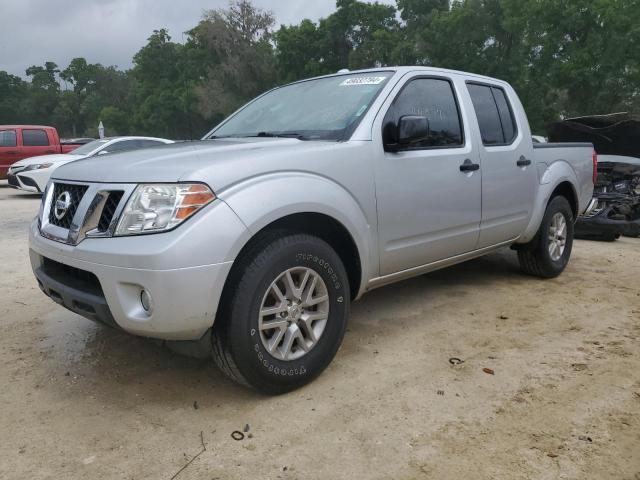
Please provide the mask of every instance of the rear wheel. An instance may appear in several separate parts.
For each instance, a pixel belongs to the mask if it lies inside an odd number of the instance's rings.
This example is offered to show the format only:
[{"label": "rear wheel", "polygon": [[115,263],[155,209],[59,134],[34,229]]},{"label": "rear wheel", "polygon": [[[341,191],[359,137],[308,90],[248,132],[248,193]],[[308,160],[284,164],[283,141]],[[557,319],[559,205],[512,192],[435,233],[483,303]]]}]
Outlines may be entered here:
[{"label": "rear wheel", "polygon": [[518,257],[521,268],[525,273],[544,278],[552,278],[557,276],[565,269],[570,257],[573,243],[574,225],[573,213],[570,205],[566,198],[561,196],[555,196],[549,203],[544,215],[538,232],[532,241],[518,249]]},{"label": "rear wheel", "polygon": [[343,339],[350,307],[349,286],[346,271],[339,257],[331,247],[321,239],[305,234],[293,234],[281,231],[268,233],[252,245],[234,267],[213,332],[213,348],[215,361],[225,374],[235,381],[270,394],[284,393],[304,385],[320,374],[332,360]]}]

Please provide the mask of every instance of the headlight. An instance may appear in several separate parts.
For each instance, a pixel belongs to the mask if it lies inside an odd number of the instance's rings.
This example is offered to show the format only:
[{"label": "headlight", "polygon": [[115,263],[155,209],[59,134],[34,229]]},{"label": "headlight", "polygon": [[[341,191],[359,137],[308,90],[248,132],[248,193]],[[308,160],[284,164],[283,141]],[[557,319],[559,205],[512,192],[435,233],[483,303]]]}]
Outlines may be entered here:
[{"label": "headlight", "polygon": [[165,231],[174,228],[216,198],[214,194],[206,185],[200,184],[144,184],[137,187],[128,201],[119,220],[115,235],[117,236],[132,235]]},{"label": "headlight", "polygon": [[32,170],[45,169],[50,167],[54,164],[52,163],[45,163],[41,164],[34,164],[26,166],[23,171],[28,171]]}]

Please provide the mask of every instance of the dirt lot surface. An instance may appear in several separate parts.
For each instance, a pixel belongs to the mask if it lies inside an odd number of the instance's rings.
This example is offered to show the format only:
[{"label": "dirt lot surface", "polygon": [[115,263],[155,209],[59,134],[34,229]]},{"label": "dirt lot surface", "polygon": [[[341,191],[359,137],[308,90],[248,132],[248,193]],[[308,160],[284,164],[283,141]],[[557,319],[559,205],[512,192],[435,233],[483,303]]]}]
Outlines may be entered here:
[{"label": "dirt lot surface", "polygon": [[[558,280],[544,281],[520,275],[513,252],[508,250],[456,267],[374,291],[355,304],[346,340],[330,368],[310,386],[280,397],[265,397],[227,382],[210,362],[178,356],[159,344],[96,325],[54,304],[38,290],[28,265],[27,227],[38,208],[39,198],[8,189],[0,182],[0,323],[0,479],[82,478],[87,479],[348,479],[640,479],[640,240],[622,239],[612,244],[577,241],[569,268]],[[250,427],[243,441],[232,440],[230,433]],[[451,365],[449,358],[458,356],[464,363]]]}]

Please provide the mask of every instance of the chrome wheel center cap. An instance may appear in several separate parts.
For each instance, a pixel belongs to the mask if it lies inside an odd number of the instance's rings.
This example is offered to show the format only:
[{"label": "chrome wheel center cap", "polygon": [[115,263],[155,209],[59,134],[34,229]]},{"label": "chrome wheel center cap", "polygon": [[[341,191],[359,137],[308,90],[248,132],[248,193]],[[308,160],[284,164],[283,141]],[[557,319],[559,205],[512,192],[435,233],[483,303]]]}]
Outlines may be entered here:
[{"label": "chrome wheel center cap", "polygon": [[289,319],[296,321],[299,320],[302,312],[302,308],[298,305],[295,304],[289,307],[288,308],[288,313]]}]

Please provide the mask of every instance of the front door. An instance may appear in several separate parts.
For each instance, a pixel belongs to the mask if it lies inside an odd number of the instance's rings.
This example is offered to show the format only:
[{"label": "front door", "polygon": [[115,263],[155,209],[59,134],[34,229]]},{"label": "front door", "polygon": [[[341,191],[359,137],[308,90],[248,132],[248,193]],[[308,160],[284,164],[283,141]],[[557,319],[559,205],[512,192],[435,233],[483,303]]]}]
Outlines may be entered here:
[{"label": "front door", "polygon": [[[402,116],[422,116],[428,119],[428,136],[397,151],[385,151],[381,144],[375,163],[375,172],[380,254],[380,275],[386,275],[426,264],[473,250],[477,244],[481,214],[481,179],[479,167],[480,160],[464,127],[454,82],[450,77],[413,76],[393,91],[391,104],[379,114],[383,116],[380,134],[374,134],[374,141],[384,142],[388,129],[394,130]],[[474,167],[461,169],[463,165]]]}]

